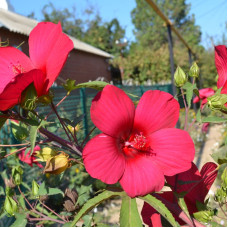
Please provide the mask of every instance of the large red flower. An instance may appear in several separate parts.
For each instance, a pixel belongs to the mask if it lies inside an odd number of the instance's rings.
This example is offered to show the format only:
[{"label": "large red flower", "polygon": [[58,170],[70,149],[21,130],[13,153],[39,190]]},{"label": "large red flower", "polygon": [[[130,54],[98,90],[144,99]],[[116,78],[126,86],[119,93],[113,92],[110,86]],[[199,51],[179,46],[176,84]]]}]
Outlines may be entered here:
[{"label": "large red flower", "polygon": [[136,109],[130,98],[120,89],[111,85],[107,85],[102,92],[99,92],[92,102],[91,111],[91,118],[93,122],[103,133],[96,136],[88,142],[83,151],[83,158],[86,169],[91,176],[100,180],[108,184],[113,184],[119,181],[123,188],[130,197],[134,197],[138,195],[144,195],[151,192],[160,190],[164,185],[164,175],[171,176],[189,169],[195,153],[194,145],[192,140],[188,133],[182,130],[174,128],[179,117],[179,105],[172,95],[158,90],[145,92],[140,100]]},{"label": "large red flower", "polygon": [[214,95],[215,91],[213,89],[209,88],[203,88],[205,89],[200,89],[199,92],[199,97],[197,96],[193,99],[193,103],[196,103],[200,101],[201,99],[202,101],[201,106],[201,110],[203,107],[207,102],[207,97],[209,97],[213,95]]},{"label": "large red flower", "polygon": [[30,166],[32,167],[34,163],[35,164],[40,168],[43,168],[43,166],[39,163],[36,161],[36,157],[34,155],[36,151],[40,151],[41,150],[39,146],[35,146],[32,154],[30,156],[31,151],[27,151],[29,152],[25,155],[25,150],[21,151],[18,155],[18,157],[22,162],[26,163]]},{"label": "large red flower", "polygon": [[224,45],[217,45],[219,46],[215,46],[215,63],[217,70],[218,74],[217,89],[222,88],[221,93],[223,94],[227,94],[227,47]]},{"label": "large red flower", "polygon": [[0,47],[0,73],[1,77],[0,90],[0,110],[4,111],[12,107],[20,102],[22,91],[33,82],[38,96],[45,95],[58,76],[64,64],[69,53],[73,48],[73,42],[69,39],[67,35],[63,33],[60,24],[54,24],[50,22],[40,22],[31,32],[29,38],[29,50],[30,58],[28,57],[22,52],[16,48],[12,47]]},{"label": "large red flower", "polygon": [[[198,211],[196,205],[196,201],[203,203],[217,175],[217,171],[215,171],[217,167],[216,163],[208,162],[202,168],[200,172],[199,171],[194,163],[192,163],[192,167],[188,171],[178,174],[178,178],[177,176],[165,177],[172,190],[179,193],[184,192],[189,192],[185,195],[184,199],[188,208],[190,215]],[[145,202],[141,213],[144,223],[150,226],[161,226],[161,218],[157,211]],[[164,199],[163,203],[166,203],[165,199],[166,200],[171,203],[177,203],[176,197],[174,196],[173,192],[169,191],[161,194],[158,194]],[[174,214],[175,219],[182,225],[185,223],[181,220]],[[189,182],[189,184],[184,184],[184,182]]]}]

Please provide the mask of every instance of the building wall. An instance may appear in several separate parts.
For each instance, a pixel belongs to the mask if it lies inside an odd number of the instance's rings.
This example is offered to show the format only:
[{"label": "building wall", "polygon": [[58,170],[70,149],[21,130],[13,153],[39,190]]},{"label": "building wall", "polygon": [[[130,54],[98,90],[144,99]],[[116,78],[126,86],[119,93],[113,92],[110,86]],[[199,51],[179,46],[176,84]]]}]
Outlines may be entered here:
[{"label": "building wall", "polygon": [[[64,80],[69,78],[74,80],[78,83],[86,82],[90,80],[95,80],[100,77],[103,77],[105,81],[111,81],[111,73],[109,69],[109,65],[107,59],[103,57],[74,49],[70,53],[64,67],[61,72],[60,77],[56,80],[57,84],[61,84]],[[4,28],[0,28],[0,41],[2,42],[8,39],[10,46],[19,46],[21,43],[21,50],[27,55],[29,55],[28,42],[28,38],[27,36],[12,32]]]}]

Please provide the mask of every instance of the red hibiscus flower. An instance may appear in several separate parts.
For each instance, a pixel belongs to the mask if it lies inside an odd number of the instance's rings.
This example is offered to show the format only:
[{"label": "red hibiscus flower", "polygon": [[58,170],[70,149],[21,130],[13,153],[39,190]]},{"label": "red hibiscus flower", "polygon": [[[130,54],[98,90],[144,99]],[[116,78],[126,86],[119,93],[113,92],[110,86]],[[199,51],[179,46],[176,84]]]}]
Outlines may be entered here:
[{"label": "red hibiscus flower", "polygon": [[30,58],[28,57],[22,52],[16,48],[12,47],[0,47],[0,73],[1,77],[0,92],[0,110],[4,111],[19,103],[21,98],[21,94],[26,87],[33,82],[38,96],[41,96],[47,94],[49,89],[58,76],[64,64],[69,53],[73,47],[73,43],[62,31],[60,23],[58,24],[54,24],[50,22],[40,22],[31,32],[29,38],[29,50]]},{"label": "red hibiscus flower", "polygon": [[227,94],[227,47],[224,45],[218,45],[220,46],[215,46],[215,63],[217,70],[218,74],[217,89],[222,88],[221,93],[223,94]]},{"label": "red hibiscus flower", "polygon": [[25,156],[25,150],[22,151],[18,154],[18,158],[23,162],[28,164],[28,165],[32,167],[34,163],[35,164],[40,168],[43,168],[43,166],[39,163],[36,161],[35,162],[36,158],[34,155],[36,151],[40,151],[41,150],[39,146],[35,146],[32,154],[30,156],[31,151],[29,151]]},{"label": "red hibiscus flower", "polygon": [[199,92],[199,97],[197,96],[193,99],[193,103],[196,103],[200,101],[201,99],[202,101],[201,106],[201,110],[203,107],[207,102],[207,97],[209,97],[213,95],[214,95],[215,91],[213,89],[209,88],[203,88],[205,89],[200,89]]},{"label": "red hibiscus flower", "polygon": [[179,103],[168,93],[156,90],[145,92],[140,100],[136,109],[130,98],[120,89],[111,85],[107,85],[102,92],[99,92],[93,100],[91,107],[91,118],[96,127],[103,132],[92,139],[88,142],[83,151],[83,158],[86,170],[91,176],[100,180],[108,184],[113,184],[119,181],[123,188],[130,197],[134,197],[138,195],[144,195],[151,192],[161,190],[164,185],[164,175],[171,176],[189,169],[195,153],[194,144],[191,138],[187,132],[179,129],[174,128],[179,117]]},{"label": "red hibiscus flower", "polygon": [[[198,211],[196,205],[197,201],[204,203],[205,198],[209,191],[217,175],[217,171],[215,171],[217,167],[216,163],[208,162],[202,168],[200,172],[198,170],[195,164],[193,162],[191,169],[182,173],[178,174],[178,180],[176,180],[176,176],[166,177],[168,183],[171,187],[174,192],[174,188],[176,188],[176,192],[180,193],[183,192],[188,192],[184,198],[189,211],[190,215]],[[157,226],[161,227],[161,218],[157,211],[145,202],[141,213],[144,223],[150,226]],[[168,191],[158,195],[165,199],[161,201],[165,204],[169,202],[170,203],[177,203],[176,197],[174,196],[173,192]],[[176,220],[182,225],[185,223],[175,214],[173,214]],[[185,184],[180,184],[180,181],[185,182],[189,181],[193,183]]]}]

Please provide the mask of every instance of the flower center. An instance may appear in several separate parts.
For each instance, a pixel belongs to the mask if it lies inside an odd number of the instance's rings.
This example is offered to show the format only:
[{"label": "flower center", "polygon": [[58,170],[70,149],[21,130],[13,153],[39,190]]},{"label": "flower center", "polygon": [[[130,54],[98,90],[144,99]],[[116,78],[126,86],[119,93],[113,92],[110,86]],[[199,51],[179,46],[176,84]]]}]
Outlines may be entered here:
[{"label": "flower center", "polygon": [[25,73],[25,69],[20,65],[22,64],[19,64],[19,62],[15,64],[11,63],[10,64],[9,69],[12,70],[13,74],[16,75],[23,73]]},{"label": "flower center", "polygon": [[151,147],[148,139],[144,136],[142,132],[138,133],[136,133],[132,134],[128,140],[122,141],[122,150],[125,156],[129,158],[133,158],[139,155],[146,155],[151,156],[155,155],[152,148]]}]

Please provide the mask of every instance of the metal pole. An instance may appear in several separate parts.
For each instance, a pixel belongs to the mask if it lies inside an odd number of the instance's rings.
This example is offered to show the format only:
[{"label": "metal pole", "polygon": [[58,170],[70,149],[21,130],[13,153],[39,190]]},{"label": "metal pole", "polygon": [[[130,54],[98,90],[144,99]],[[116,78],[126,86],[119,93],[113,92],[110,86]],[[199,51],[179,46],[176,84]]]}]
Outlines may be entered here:
[{"label": "metal pole", "polygon": [[86,101],[85,88],[80,88],[80,97],[82,110],[84,115],[83,120],[84,133],[84,137],[87,137],[88,133],[88,125],[87,114],[86,105]]},{"label": "metal pole", "polygon": [[167,27],[168,35],[168,40],[169,50],[170,60],[171,74],[172,88],[173,92],[173,96],[177,95],[176,94],[176,88],[174,82],[174,64],[173,49],[172,35],[171,31],[171,27],[168,23]]}]

